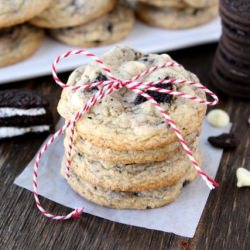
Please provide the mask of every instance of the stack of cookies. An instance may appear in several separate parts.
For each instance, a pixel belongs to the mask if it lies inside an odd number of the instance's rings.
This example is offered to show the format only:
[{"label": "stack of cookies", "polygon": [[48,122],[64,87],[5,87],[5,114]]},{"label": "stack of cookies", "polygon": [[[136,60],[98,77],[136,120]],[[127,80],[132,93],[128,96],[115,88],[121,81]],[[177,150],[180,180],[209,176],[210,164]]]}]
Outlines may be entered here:
[{"label": "stack of cookies", "polygon": [[[181,192],[184,184],[191,181],[197,176],[196,172],[182,148],[175,134],[159,112],[144,98],[127,89],[123,88],[105,97],[77,122],[75,129],[68,182],[72,189],[90,201],[107,207],[127,209],[148,209],[163,206],[175,200]],[[147,91],[170,115],[193,151],[196,160],[201,163],[198,141],[202,122],[206,110],[205,106],[189,100],[155,92]],[[145,54],[139,51],[126,47],[115,47],[101,57],[105,65],[111,69],[112,74],[121,79],[127,80],[150,67],[173,61],[168,55]],[[61,116],[68,120],[72,118],[98,89],[94,88],[89,90],[73,92],[67,89],[63,90],[58,106],[58,110]],[[68,85],[73,86],[80,82],[84,84],[108,79],[98,64],[92,63],[80,67],[73,72],[69,78]],[[160,69],[140,79],[144,81],[152,81],[171,78],[184,79],[199,82],[198,77],[181,67],[175,66],[170,68]],[[179,91],[205,99],[205,92],[183,84],[161,84],[160,87]],[[66,156],[70,133],[68,129],[65,139],[65,158]],[[62,165],[63,175],[65,170],[65,159]]]},{"label": "stack of cookies", "polygon": [[250,1],[237,1],[221,0],[220,11],[222,19],[223,30],[223,34],[221,38],[217,49],[212,71],[213,73],[213,82],[219,89],[228,94],[237,97],[250,98],[250,23]]},{"label": "stack of cookies", "polygon": [[0,0],[0,67],[16,63],[29,57],[40,47],[44,37],[44,29],[48,29],[48,33],[57,40],[75,46],[90,47],[108,44],[116,42],[126,37],[133,26],[134,22],[134,18],[133,11],[124,5],[118,4],[117,0],[108,0],[92,1],[80,0],[76,1],[68,0],[46,0],[42,1],[28,0],[21,4],[15,3],[20,1],[12,1]]},{"label": "stack of cookies", "polygon": [[139,19],[148,24],[154,26],[162,28],[171,29],[184,29],[193,27],[201,25],[206,23],[210,21],[215,18],[218,14],[218,0],[130,0],[130,2],[134,2],[138,3],[136,12]]}]

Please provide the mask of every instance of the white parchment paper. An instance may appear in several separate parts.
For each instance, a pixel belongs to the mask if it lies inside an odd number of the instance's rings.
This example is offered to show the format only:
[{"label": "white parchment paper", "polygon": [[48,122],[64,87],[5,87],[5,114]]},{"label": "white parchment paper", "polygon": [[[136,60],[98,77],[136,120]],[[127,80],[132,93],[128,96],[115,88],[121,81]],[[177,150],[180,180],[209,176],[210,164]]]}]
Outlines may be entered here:
[{"label": "white parchment paper", "polygon": [[[173,233],[186,237],[193,237],[210,192],[203,180],[199,177],[193,182],[185,186],[182,193],[178,199],[173,203],[161,208],[140,211],[134,210],[119,210],[102,207],[94,204],[86,200],[71,190],[64,179],[60,174],[60,166],[63,153],[63,136],[53,144],[44,156],[39,167],[38,190],[39,194],[62,205],[72,208],[84,207],[84,212],[113,221],[126,224]],[[222,150],[214,148],[207,142],[208,136],[215,136],[230,130],[231,125],[220,129],[212,127],[204,120],[200,143],[204,161],[202,168],[208,175],[214,178],[219,166],[222,154]],[[14,183],[19,186],[33,191],[32,184],[32,179],[34,158],[24,170],[19,177],[17,177]],[[216,192],[215,188],[212,192]]]}]

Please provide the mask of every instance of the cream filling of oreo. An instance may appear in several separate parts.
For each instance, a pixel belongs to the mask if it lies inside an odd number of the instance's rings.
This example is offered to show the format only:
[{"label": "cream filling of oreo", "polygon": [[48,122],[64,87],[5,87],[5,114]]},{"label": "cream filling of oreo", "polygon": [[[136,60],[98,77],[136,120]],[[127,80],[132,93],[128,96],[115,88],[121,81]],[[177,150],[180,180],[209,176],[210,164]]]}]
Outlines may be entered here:
[{"label": "cream filling of oreo", "polygon": [[17,127],[0,127],[0,138],[5,138],[17,136],[32,132],[43,132],[48,131],[50,130],[50,126],[46,125],[40,125],[36,126],[26,127],[21,128]]},{"label": "cream filling of oreo", "polygon": [[0,118],[4,118],[16,116],[35,116],[42,115],[46,114],[46,110],[43,108],[35,108],[25,109],[13,108],[7,107],[4,107],[0,108]]}]

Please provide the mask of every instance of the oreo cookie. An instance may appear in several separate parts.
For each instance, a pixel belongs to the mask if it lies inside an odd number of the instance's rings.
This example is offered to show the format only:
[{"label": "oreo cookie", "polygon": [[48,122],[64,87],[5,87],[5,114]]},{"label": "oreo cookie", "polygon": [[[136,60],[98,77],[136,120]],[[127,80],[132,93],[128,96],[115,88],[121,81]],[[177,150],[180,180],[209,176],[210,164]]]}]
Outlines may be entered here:
[{"label": "oreo cookie", "polygon": [[222,35],[220,42],[221,48],[223,48],[226,52],[228,54],[232,57],[244,63],[250,64],[250,46],[243,46],[239,43],[227,38],[227,36],[226,35]]},{"label": "oreo cookie", "polygon": [[229,0],[220,0],[220,11],[222,20],[223,34],[216,52],[212,73],[214,78],[213,82],[221,91],[233,96],[246,98],[250,98],[250,26],[250,0],[241,0],[237,1]]},{"label": "oreo cookie", "polygon": [[222,16],[225,17],[235,23],[241,24],[243,26],[250,26],[250,0],[240,0],[234,1],[236,0],[221,0],[220,3],[220,11]]},{"label": "oreo cookie", "polygon": [[220,65],[218,65],[216,61],[215,61],[212,68],[212,83],[221,91],[231,96],[233,96],[243,98],[249,98],[250,96],[250,84],[242,84],[241,82],[232,80],[228,75],[228,73],[221,69]]},{"label": "oreo cookie", "polygon": [[217,49],[216,54],[217,63],[224,72],[226,72],[228,77],[233,80],[244,84],[249,84],[250,78],[250,62],[247,63],[234,56],[221,45],[220,43]]},{"label": "oreo cookie", "polygon": [[48,108],[49,104],[47,100],[43,97],[33,92],[22,90],[5,90],[0,92],[0,140],[16,137],[22,136],[28,134],[41,134],[53,132],[53,121],[51,113]]}]

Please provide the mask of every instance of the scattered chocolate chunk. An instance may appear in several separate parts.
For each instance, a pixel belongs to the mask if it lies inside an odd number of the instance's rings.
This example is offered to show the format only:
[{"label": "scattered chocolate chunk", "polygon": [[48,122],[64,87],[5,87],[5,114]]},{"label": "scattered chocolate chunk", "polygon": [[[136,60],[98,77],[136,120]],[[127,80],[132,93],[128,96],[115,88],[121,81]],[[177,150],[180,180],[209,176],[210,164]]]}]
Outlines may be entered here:
[{"label": "scattered chocolate chunk", "polygon": [[236,148],[238,144],[238,140],[235,138],[234,134],[226,133],[224,133],[218,136],[212,136],[208,138],[209,143],[215,147],[220,148],[226,149],[227,150],[231,150]]},{"label": "scattered chocolate chunk", "polygon": [[[146,93],[150,95],[152,97],[159,103],[168,103],[170,104],[172,100],[172,95],[167,94],[163,93],[161,93],[153,91],[147,91]],[[135,100],[134,99],[134,104],[137,105],[138,105],[148,100],[142,96],[138,95],[137,96]],[[172,90],[172,84],[159,84],[154,86],[159,87],[165,89]]]},{"label": "scattered chocolate chunk", "polygon": [[131,193],[135,196],[139,196],[139,194],[140,193],[136,192]]}]

